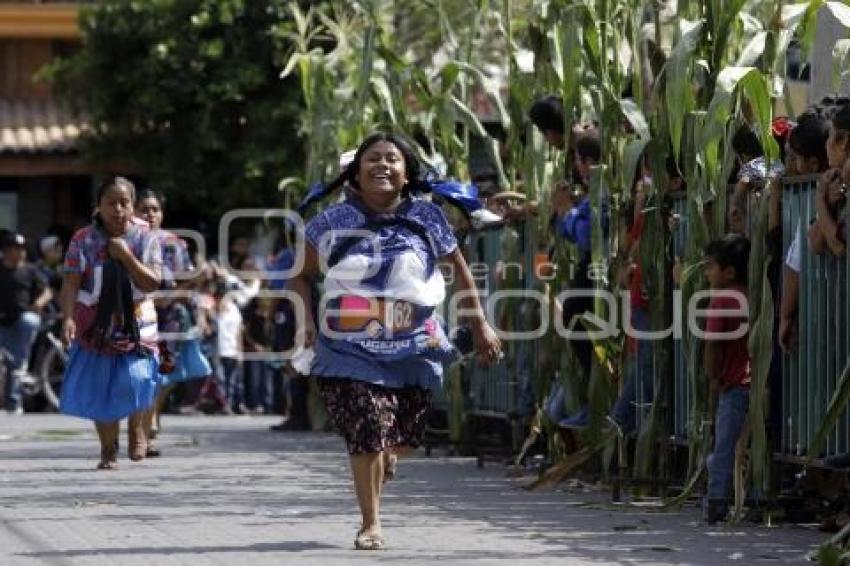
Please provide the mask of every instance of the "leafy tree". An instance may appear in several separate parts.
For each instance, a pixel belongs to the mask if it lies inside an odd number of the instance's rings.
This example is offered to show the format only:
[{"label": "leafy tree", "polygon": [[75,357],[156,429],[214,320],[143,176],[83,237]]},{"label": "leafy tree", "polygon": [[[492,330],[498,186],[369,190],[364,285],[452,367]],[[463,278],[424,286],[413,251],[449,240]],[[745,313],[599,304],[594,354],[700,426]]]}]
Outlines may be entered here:
[{"label": "leafy tree", "polygon": [[224,211],[236,207],[280,204],[277,182],[302,160],[295,115],[301,110],[297,85],[279,79],[285,45],[276,30],[287,21],[288,13],[286,0],[251,2],[243,0],[115,0],[84,7],[81,14],[82,47],[76,54],[53,65],[47,72],[63,102],[86,116],[91,128],[82,145],[85,156],[99,164],[119,164],[169,194],[176,210],[193,210],[196,218],[213,219]]}]

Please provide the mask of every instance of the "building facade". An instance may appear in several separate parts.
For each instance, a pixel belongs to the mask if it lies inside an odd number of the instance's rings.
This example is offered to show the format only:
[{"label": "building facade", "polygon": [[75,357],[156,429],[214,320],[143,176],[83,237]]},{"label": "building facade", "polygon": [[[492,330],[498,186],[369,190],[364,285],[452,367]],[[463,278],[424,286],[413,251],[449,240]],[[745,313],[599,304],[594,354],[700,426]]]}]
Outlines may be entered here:
[{"label": "building facade", "polygon": [[71,54],[79,46],[78,3],[70,2],[26,3],[22,2],[0,2],[0,227],[21,232],[32,241],[50,232],[65,236],[84,223],[90,214],[94,170],[83,161],[77,148],[78,139],[85,126],[84,121],[62,110],[56,102],[51,86],[39,78],[39,71],[55,58]]}]

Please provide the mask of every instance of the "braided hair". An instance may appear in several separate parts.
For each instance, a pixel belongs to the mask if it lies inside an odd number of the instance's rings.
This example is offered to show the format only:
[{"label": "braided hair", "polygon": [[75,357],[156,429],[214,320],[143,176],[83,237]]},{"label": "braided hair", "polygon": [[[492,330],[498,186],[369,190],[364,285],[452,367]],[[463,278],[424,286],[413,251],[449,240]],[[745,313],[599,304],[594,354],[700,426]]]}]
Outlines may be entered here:
[{"label": "braided hair", "polygon": [[[131,281],[125,267],[108,255],[103,266],[101,291],[93,323],[84,333],[85,337],[93,342],[98,349],[105,349],[109,344],[112,333],[116,330],[123,332],[135,344],[137,352],[143,352],[140,345],[140,333],[135,317]],[[135,201],[135,185],[124,177],[112,176],[99,185],[96,195],[98,206],[108,190],[115,187],[127,189],[130,195],[131,201]],[[110,237],[105,232],[99,213],[95,213],[93,220],[94,228],[104,233],[107,241]]]}]

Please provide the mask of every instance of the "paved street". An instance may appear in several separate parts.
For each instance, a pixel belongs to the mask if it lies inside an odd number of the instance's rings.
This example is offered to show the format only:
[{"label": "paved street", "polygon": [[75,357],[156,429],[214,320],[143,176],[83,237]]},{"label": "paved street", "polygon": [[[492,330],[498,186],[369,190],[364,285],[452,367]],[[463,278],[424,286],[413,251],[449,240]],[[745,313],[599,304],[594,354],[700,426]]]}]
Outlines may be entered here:
[{"label": "paved street", "polygon": [[636,510],[615,510],[606,505],[607,495],[578,489],[530,493],[514,487],[497,464],[478,470],[473,460],[420,455],[400,463],[398,478],[389,485],[383,515],[388,549],[378,554],[351,550],[358,517],[342,441],[331,435],[268,432],[274,418],[164,417],[166,432],[160,440],[165,456],[134,465],[122,455],[118,472],[94,472],[98,448],[94,432],[87,422],[55,415],[12,417],[0,415],[0,565],[179,565],[354,564],[374,562],[389,564],[559,564],[695,564],[803,563],[803,554],[824,537],[813,529],[789,526],[768,529],[759,527],[709,528],[700,524],[694,507],[679,513],[654,513]]}]

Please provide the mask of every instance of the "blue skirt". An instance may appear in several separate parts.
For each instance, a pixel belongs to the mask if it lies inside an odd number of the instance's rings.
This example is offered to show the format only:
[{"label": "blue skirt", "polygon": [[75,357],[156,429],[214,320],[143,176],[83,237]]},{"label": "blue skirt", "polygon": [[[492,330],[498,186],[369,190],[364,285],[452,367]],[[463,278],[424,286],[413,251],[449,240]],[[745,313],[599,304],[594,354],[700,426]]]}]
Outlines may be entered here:
[{"label": "blue skirt", "polygon": [[161,375],[159,386],[163,387],[186,381],[207,377],[212,374],[212,368],[207,358],[203,353],[201,349],[200,341],[196,339],[177,342],[179,349],[174,352],[175,360],[175,368],[171,373]]},{"label": "blue skirt", "polygon": [[75,342],[71,347],[61,390],[60,409],[62,413],[101,422],[110,422],[122,419],[140,410],[148,409],[153,403],[159,378],[157,360],[154,356],[142,357],[135,353],[119,355],[106,355],[82,348]]}]

